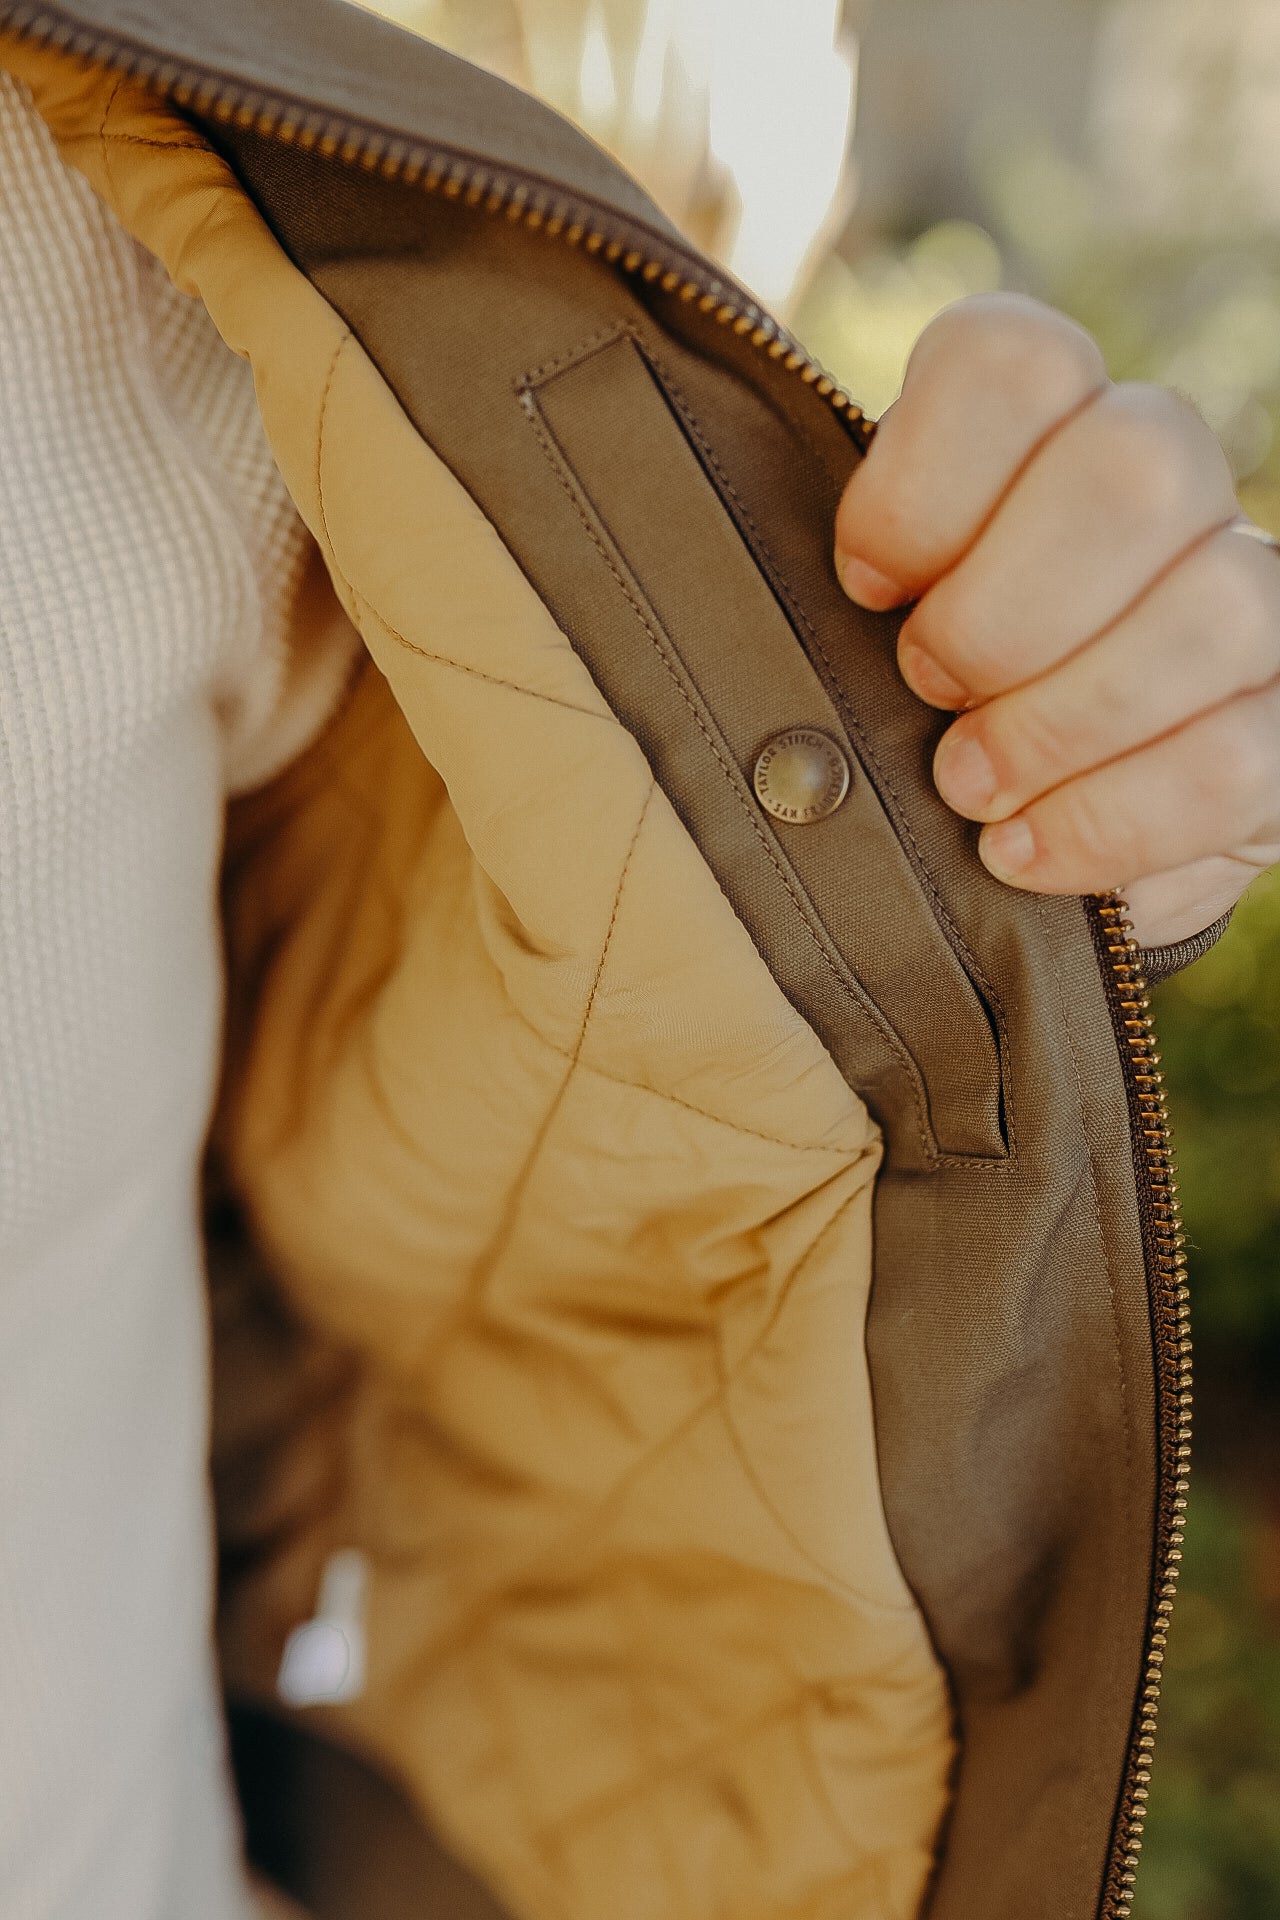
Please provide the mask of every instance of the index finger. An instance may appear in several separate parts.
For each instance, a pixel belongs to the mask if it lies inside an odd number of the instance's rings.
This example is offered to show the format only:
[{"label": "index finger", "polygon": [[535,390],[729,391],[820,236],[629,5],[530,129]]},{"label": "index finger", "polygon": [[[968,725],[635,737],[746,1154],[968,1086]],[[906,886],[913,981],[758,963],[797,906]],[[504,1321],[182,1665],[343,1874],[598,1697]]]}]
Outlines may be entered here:
[{"label": "index finger", "polygon": [[882,420],[869,452],[846,486],[836,518],[836,561],[847,591],[863,605],[883,609],[918,597],[961,559],[972,546],[1027,462],[1054,431],[1108,385],[1101,353],[1089,335],[1066,317],[1020,295],[996,294],[968,299],[945,311],[922,333],[909,362],[901,395]]}]

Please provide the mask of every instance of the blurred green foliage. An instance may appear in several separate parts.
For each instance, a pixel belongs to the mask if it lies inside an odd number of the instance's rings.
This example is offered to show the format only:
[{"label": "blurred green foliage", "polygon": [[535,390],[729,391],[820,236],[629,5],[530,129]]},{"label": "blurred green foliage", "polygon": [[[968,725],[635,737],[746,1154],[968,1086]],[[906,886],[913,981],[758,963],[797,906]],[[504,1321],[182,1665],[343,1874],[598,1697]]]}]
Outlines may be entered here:
[{"label": "blurred green foliage", "polygon": [[1173,1114],[1180,1180],[1191,1242],[1196,1337],[1204,1356],[1263,1393],[1277,1380],[1280,1355],[1280,883],[1275,873],[1256,883],[1237,910],[1232,926],[1217,948],[1159,992],[1157,1018]]},{"label": "blurred green foliage", "polygon": [[1240,1495],[1231,1495],[1201,1481],[1191,1501],[1183,1585],[1171,1634],[1157,1763],[1134,1920],[1274,1920],[1280,1904],[1280,1538],[1273,1518]]},{"label": "blurred green foliage", "polygon": [[992,122],[974,132],[969,162],[988,211],[986,222],[945,221],[917,235],[888,237],[827,259],[806,291],[797,314],[797,332],[873,415],[896,396],[911,348],[922,326],[957,297],[1008,286],[1032,293],[1073,315],[1099,339],[1114,379],[1158,380],[1180,389],[1196,404],[1226,446],[1248,511],[1280,532],[1280,242],[1274,235],[1225,233],[1221,240],[1134,229],[1108,216],[1103,189],[1087,169],[1017,122]]}]

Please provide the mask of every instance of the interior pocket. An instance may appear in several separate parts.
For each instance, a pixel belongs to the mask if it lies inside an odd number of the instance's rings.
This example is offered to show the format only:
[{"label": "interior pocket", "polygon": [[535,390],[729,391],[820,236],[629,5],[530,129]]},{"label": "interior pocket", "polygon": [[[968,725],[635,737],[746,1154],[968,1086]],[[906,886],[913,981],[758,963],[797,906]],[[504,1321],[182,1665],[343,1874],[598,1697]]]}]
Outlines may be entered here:
[{"label": "interior pocket", "polygon": [[[642,340],[621,331],[523,385],[521,402],[582,523],[585,563],[598,571],[600,595],[629,602],[637,650],[658,653],[681,694],[678,728],[656,728],[643,694],[647,676],[587,631],[573,636],[611,704],[639,739],[713,869],[792,1000],[822,1035],[855,1089],[882,1118],[887,1104],[914,1108],[914,1125],[894,1133],[917,1144],[919,1159],[1006,1156],[998,1020],[959,960],[827,693],[671,401]],[[775,818],[758,801],[752,782],[759,756],[780,733],[811,729],[835,744],[853,773],[846,798],[825,817],[801,822]],[[615,619],[600,619],[601,637],[616,633]],[[726,782],[738,804],[725,816]]]}]

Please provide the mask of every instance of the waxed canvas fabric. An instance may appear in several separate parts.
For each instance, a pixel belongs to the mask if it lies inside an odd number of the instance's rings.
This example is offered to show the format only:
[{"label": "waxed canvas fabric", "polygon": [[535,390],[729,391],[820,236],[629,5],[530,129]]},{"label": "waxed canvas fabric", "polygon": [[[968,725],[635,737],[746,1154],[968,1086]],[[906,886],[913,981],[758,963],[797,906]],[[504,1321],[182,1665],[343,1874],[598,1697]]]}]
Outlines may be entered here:
[{"label": "waxed canvas fabric", "polygon": [[[72,158],[250,356],[279,462],[377,666],[305,765],[243,809],[231,829],[226,905],[234,1018],[218,1151],[261,1278],[231,1285],[231,1538],[225,1653],[233,1680],[265,1694],[285,1631],[309,1610],[325,1553],[356,1541],[376,1563],[369,1695],[324,1723],[378,1756],[515,1913],[1072,1916],[1096,1912],[1134,1701],[1150,1580],[1155,1428],[1151,1333],[1124,1089],[1090,926],[1079,903],[1020,900],[990,882],[927,779],[934,720],[899,685],[885,625],[850,612],[829,567],[833,506],[856,451],[836,418],[706,315],[527,229],[211,121],[199,133],[136,90],[11,47]],[[823,833],[762,823],[748,777],[762,734],[803,721],[837,734],[855,763],[856,802]]]}]

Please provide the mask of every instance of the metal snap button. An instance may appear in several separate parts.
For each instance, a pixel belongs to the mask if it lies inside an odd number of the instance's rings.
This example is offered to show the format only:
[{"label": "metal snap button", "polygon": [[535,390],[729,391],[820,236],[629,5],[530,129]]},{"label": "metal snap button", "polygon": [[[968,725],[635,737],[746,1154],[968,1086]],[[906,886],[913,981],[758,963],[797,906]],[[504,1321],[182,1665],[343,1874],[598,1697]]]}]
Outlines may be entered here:
[{"label": "metal snap button", "polygon": [[774,737],[762,750],[755,765],[753,783],[758,802],[772,817],[794,824],[808,824],[827,817],[839,807],[849,791],[851,775],[846,756],[832,739],[814,728],[792,728]]}]

